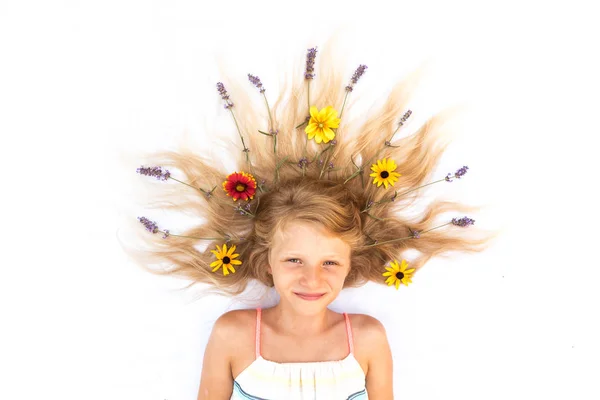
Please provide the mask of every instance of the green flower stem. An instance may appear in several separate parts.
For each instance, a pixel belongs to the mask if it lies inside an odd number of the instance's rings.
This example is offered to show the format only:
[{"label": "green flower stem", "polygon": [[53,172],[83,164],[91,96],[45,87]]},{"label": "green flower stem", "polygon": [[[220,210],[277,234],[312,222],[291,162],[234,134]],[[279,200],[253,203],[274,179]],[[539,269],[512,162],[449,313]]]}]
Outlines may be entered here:
[{"label": "green flower stem", "polygon": [[[178,235],[169,233],[168,236],[168,237],[172,236],[177,237],[188,238],[192,239],[205,240],[227,240],[227,238],[219,237],[213,238],[209,238],[193,237],[182,235]],[[164,231],[159,230],[157,231],[163,234],[166,234],[166,232]]]},{"label": "green flower stem", "polygon": [[263,91],[263,96],[265,101],[269,116],[270,124],[270,129],[271,131],[274,127],[273,126],[273,122],[271,113],[270,108],[265,94]]},{"label": "green flower stem", "polygon": [[172,177],[169,177],[169,179],[171,179],[183,184],[194,189],[199,190],[206,194],[207,194],[213,191],[216,187],[216,186],[209,192],[208,192],[205,190],[204,189],[195,187],[177,179]]},{"label": "green flower stem", "polygon": [[[264,91],[263,94],[263,95],[268,112],[269,116],[270,125],[269,130],[270,132],[274,130],[273,122],[271,113],[269,105]],[[276,154],[276,149],[277,139],[276,135],[272,135],[274,138],[274,154]]]},{"label": "green flower stem", "polygon": [[238,208],[234,208],[235,211],[241,211],[245,214],[249,216],[255,217],[254,216],[254,214],[247,211],[242,208],[236,209]]},{"label": "green flower stem", "polygon": [[374,205],[377,205],[389,202],[391,202],[393,197],[394,199],[398,196],[402,196],[411,192],[418,189],[434,184],[440,182],[445,181],[445,178],[414,188],[409,190],[402,193],[398,195],[397,191],[395,191],[395,194],[389,198],[388,199],[384,199],[380,201],[373,202],[371,206],[361,210],[361,213],[366,212]]},{"label": "green flower stem", "polygon": [[360,173],[362,172],[362,168],[359,168],[359,169],[343,182],[343,184],[345,184],[350,180],[354,178]]},{"label": "green flower stem", "polygon": [[308,79],[307,82],[307,102],[309,114],[310,114],[310,81],[312,80]]},{"label": "green flower stem", "polygon": [[444,178],[421,186],[416,188],[414,188],[400,194],[400,196],[402,196],[411,192],[418,189],[434,184],[440,182],[445,181],[445,178]]},{"label": "green flower stem", "polygon": [[[329,160],[329,155],[328,153],[325,157],[325,161],[324,159],[323,164],[321,167],[320,176],[319,174],[319,179],[321,179]],[[319,155],[319,157],[324,153],[329,150],[333,148],[332,147],[330,144],[327,148],[322,151]]]},{"label": "green flower stem", "polygon": [[[197,188],[179,180],[175,178],[169,177],[169,178],[174,180],[187,186],[201,191],[204,193],[209,193],[204,190],[200,188]],[[215,200],[219,203],[225,205],[232,205],[229,203],[225,204],[224,202],[219,199],[220,198],[215,197]],[[248,211],[241,209],[238,211],[241,211],[248,215],[253,216],[254,216],[254,214],[246,212]],[[209,192],[213,192],[216,187],[215,185],[215,187]],[[235,206],[234,209],[236,209]],[[175,236],[177,235],[172,235]]]},{"label": "green flower stem", "polygon": [[343,113],[346,102],[346,100],[350,92],[347,91],[345,96],[344,99],[342,108],[340,114],[340,120],[342,117]]},{"label": "green flower stem", "polygon": [[306,118],[305,117],[305,121],[296,126],[295,129],[297,129],[304,125],[305,124],[309,122],[310,118],[310,116]]},{"label": "green flower stem", "polygon": [[[248,153],[249,149],[246,146],[242,135],[236,118],[231,108],[230,107],[230,111],[234,120],[237,130],[242,142],[244,148],[243,151],[245,154],[247,163],[248,163],[252,176],[256,176],[252,165],[250,161]],[[258,189],[262,192],[264,193],[264,191],[261,184],[257,184]]]},{"label": "green flower stem", "polygon": [[[399,238],[372,244],[363,246],[360,247],[372,247],[393,242],[409,239],[413,238],[413,236],[409,236],[407,237]],[[443,227],[452,223],[453,222],[448,222],[448,223],[432,228],[431,229],[419,232],[421,234],[437,229]]]},{"label": "green flower stem", "polygon": [[239,135],[243,145],[245,154],[246,154],[246,160],[248,163],[250,162],[247,150],[248,150],[245,145],[245,143],[242,135],[236,118],[231,108],[229,109],[233,118]]},{"label": "green flower stem", "polygon": [[274,183],[277,183],[279,180],[279,170],[289,157],[290,156],[286,156],[286,157],[279,161],[279,162],[276,166],[275,174],[275,178]]}]

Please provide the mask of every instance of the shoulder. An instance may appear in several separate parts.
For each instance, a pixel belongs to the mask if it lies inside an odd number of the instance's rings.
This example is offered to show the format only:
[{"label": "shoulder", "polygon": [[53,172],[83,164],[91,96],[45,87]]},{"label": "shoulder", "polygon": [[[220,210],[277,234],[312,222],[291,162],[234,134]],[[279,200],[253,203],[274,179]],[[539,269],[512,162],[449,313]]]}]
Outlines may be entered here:
[{"label": "shoulder", "polygon": [[348,314],[352,328],[353,338],[355,351],[355,355],[367,376],[371,360],[375,354],[377,344],[381,342],[385,336],[385,329],[382,323],[377,319],[371,316],[364,314]]},{"label": "shoulder", "polygon": [[378,339],[386,338],[386,331],[384,326],[377,318],[364,314],[348,314],[353,328],[356,333],[358,339],[362,341],[363,346],[371,347]]},{"label": "shoulder", "polygon": [[255,325],[256,317],[256,309],[241,309],[239,310],[231,310],[221,315],[216,321],[213,330],[217,330],[224,335],[234,335],[239,336],[239,329],[250,325]]}]

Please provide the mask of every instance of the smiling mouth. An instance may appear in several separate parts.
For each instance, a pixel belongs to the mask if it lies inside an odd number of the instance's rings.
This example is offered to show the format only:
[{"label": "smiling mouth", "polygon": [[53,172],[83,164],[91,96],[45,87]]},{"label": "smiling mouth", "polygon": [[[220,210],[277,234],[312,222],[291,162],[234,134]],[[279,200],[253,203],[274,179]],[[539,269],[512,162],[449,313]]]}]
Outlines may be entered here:
[{"label": "smiling mouth", "polygon": [[315,300],[319,299],[325,295],[324,293],[315,295],[303,294],[294,292],[294,294],[295,294],[299,297],[306,300]]}]

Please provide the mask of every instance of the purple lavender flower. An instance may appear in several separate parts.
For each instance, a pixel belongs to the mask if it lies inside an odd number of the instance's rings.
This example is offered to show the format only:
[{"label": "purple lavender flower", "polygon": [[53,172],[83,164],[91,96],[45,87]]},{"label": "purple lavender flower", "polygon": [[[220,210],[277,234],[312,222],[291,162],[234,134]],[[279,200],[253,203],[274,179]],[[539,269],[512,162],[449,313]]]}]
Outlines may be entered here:
[{"label": "purple lavender flower", "polygon": [[457,170],[454,175],[453,175],[449,173],[447,175],[444,179],[448,182],[452,182],[452,177],[461,179],[460,178],[465,175],[468,169],[468,166],[463,166],[463,167]]},{"label": "purple lavender flower", "polygon": [[367,68],[367,66],[361,64],[356,70],[351,79],[350,85],[346,86],[346,91],[351,92],[353,89],[353,87],[364,73]]},{"label": "purple lavender flower", "polygon": [[412,237],[417,239],[420,238],[420,231],[416,230],[414,230],[410,229],[411,235]]},{"label": "purple lavender flower", "polygon": [[465,173],[466,175],[467,169],[468,171],[468,166],[463,166],[463,167],[457,170],[455,174],[456,179],[457,178],[461,178]]},{"label": "purple lavender flower", "polygon": [[264,93],[265,91],[265,89],[262,84],[259,78],[250,74],[248,74],[248,77],[251,83],[253,83],[256,87],[260,89],[260,93]]},{"label": "purple lavender flower", "polygon": [[309,163],[308,159],[305,157],[304,157],[299,160],[298,165],[301,168],[306,168]]},{"label": "purple lavender flower", "polygon": [[144,217],[138,217],[137,219],[145,226],[148,231],[154,234],[157,233],[158,229],[156,222],[151,221],[148,219]]},{"label": "purple lavender flower", "polygon": [[333,169],[334,168],[334,164],[333,162],[329,162],[328,167],[329,169]]},{"label": "purple lavender flower", "polygon": [[170,230],[165,230],[164,233],[165,234],[161,237],[164,239],[165,239],[170,236],[169,231]]},{"label": "purple lavender flower", "polygon": [[403,126],[406,121],[410,116],[412,113],[411,109],[410,111],[409,109],[403,116],[399,122],[399,126]]},{"label": "purple lavender flower", "polygon": [[315,75],[314,72],[314,64],[317,51],[316,47],[309,49],[308,50],[306,64],[305,79],[313,79]]},{"label": "purple lavender flower", "polygon": [[229,101],[229,96],[225,88],[224,87],[223,83],[219,82],[217,84],[217,88],[222,98],[226,103],[224,106],[227,109],[231,108],[235,105],[233,103]]},{"label": "purple lavender flower", "polygon": [[465,217],[459,219],[455,218],[453,218],[451,222],[452,222],[453,225],[464,227],[471,225],[473,225],[475,221],[465,216]]},{"label": "purple lavender flower", "polygon": [[135,171],[138,173],[148,176],[153,176],[157,178],[158,180],[162,180],[164,181],[170,178],[170,173],[168,170],[162,171],[162,167],[158,166],[154,167],[148,167],[146,168],[142,166]]}]

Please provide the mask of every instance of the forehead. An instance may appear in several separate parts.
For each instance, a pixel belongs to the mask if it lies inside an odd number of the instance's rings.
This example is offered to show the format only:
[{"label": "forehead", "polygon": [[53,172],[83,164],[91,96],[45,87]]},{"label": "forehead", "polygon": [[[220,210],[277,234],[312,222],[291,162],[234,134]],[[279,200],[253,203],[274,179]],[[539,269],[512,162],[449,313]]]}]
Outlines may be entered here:
[{"label": "forehead", "polygon": [[333,234],[317,224],[303,221],[290,221],[274,234],[272,248],[273,252],[296,251],[309,251],[312,253],[326,251],[346,255],[350,249],[349,245],[339,237]]}]

